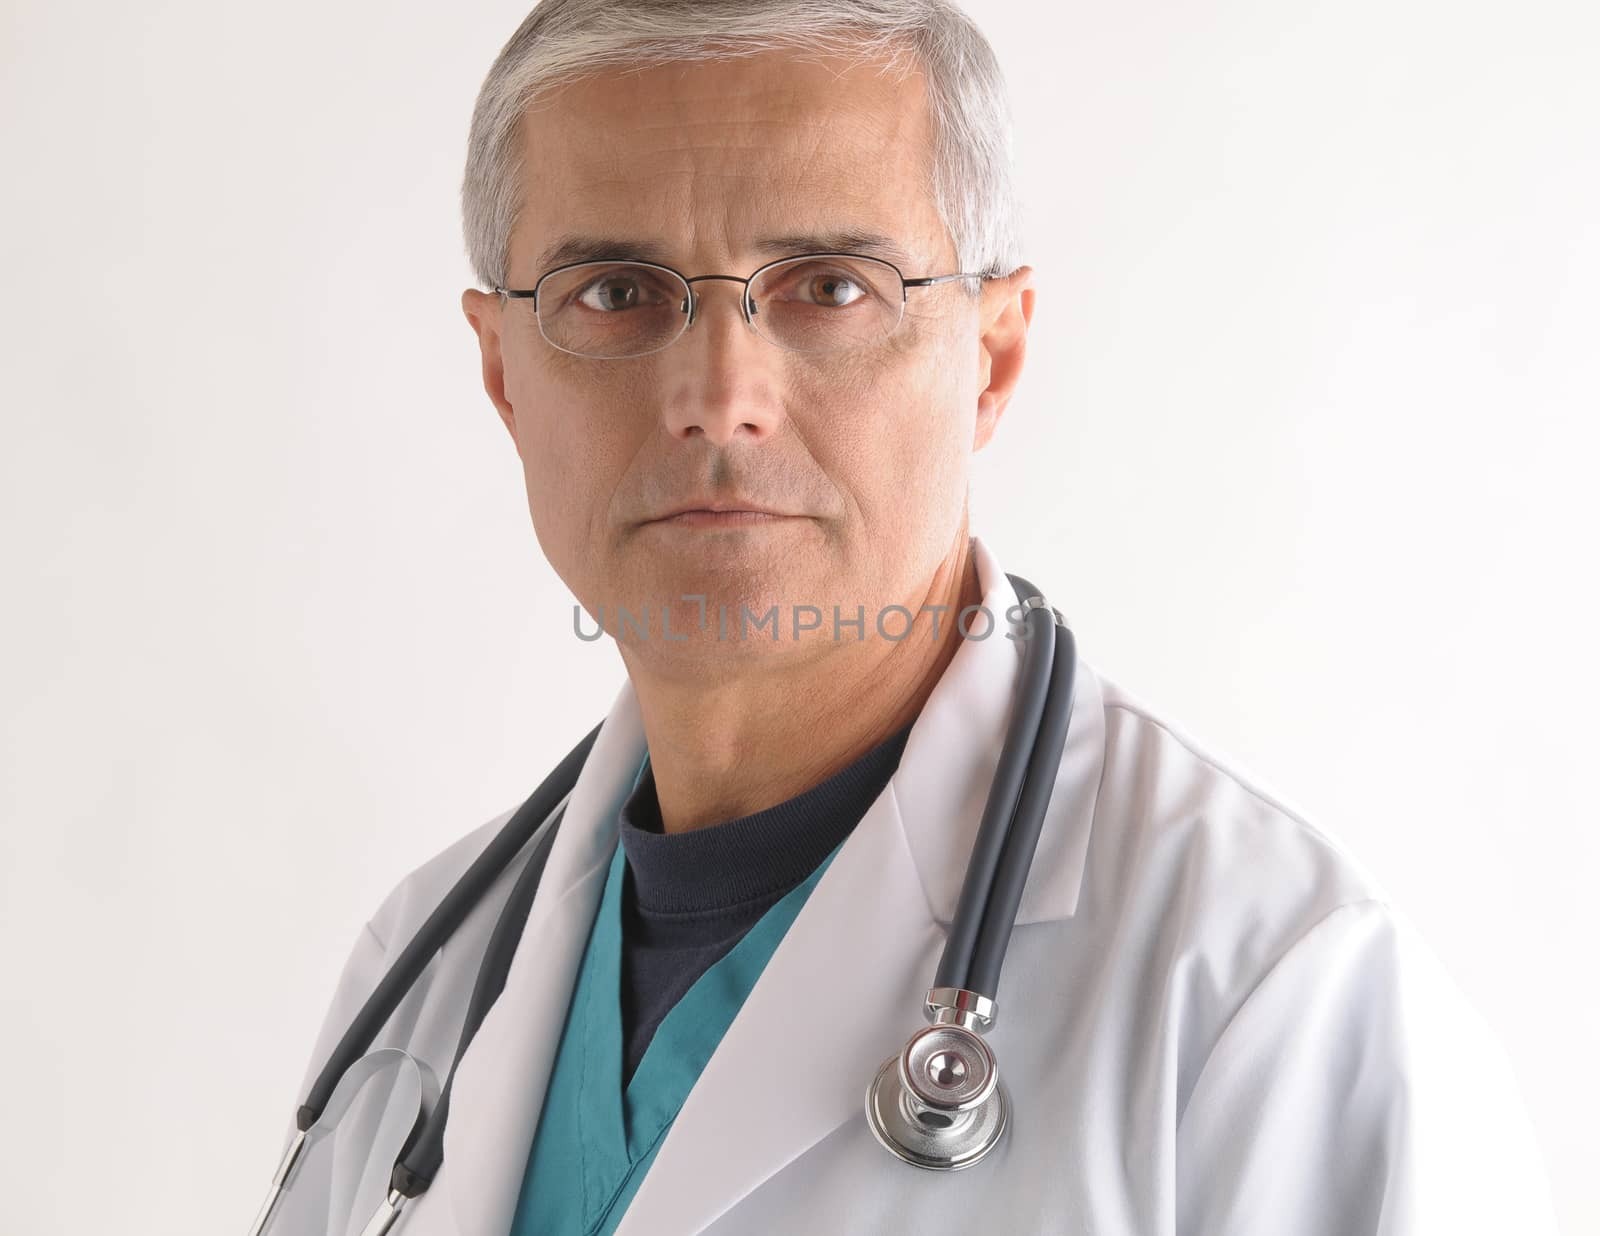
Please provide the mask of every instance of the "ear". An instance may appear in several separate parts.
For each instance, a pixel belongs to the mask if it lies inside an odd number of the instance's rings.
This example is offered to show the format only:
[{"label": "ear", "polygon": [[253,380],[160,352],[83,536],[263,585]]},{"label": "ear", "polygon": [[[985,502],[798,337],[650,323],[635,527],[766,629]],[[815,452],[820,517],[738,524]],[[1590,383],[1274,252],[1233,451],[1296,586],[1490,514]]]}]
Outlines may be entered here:
[{"label": "ear", "polygon": [[1026,337],[1034,306],[1033,272],[1031,267],[1023,266],[1005,277],[985,281],[979,308],[979,388],[973,450],[982,449],[992,437],[1020,378],[1025,358]]},{"label": "ear", "polygon": [[504,385],[504,364],[501,344],[502,304],[498,296],[469,287],[462,295],[462,309],[478,340],[481,356],[482,379],[484,387],[502,422],[516,445],[516,431],[514,410],[506,396]]}]

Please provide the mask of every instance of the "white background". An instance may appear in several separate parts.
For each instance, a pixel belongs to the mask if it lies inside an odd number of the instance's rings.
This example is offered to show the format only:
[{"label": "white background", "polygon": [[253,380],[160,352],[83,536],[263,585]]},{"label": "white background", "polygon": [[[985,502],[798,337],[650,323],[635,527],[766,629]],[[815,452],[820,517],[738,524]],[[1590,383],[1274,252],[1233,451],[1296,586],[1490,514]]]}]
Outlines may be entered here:
[{"label": "white background", "polygon": [[[7,0],[0,29],[3,638],[0,642],[0,938],[6,1085],[0,1230],[29,1236],[106,1231],[143,1234],[243,1232],[269,1178],[323,1006],[359,926],[401,874],[527,793],[608,707],[623,677],[613,647],[570,637],[571,598],[538,553],[511,444],[480,387],[477,350],[457,301],[468,282],[457,202],[470,109],[484,72],[526,10],[515,4],[51,4]],[[1600,1008],[1595,995],[1595,737],[1596,341],[1600,336],[1600,18],[1584,0],[1385,0],[1090,4],[973,0],[1011,79],[1038,297],[1027,373],[973,491],[974,529],[1069,614],[1088,660],[1340,836],[1410,914],[1509,1049],[1540,1135],[1568,1233],[1600,1232],[1593,1168]]]}]

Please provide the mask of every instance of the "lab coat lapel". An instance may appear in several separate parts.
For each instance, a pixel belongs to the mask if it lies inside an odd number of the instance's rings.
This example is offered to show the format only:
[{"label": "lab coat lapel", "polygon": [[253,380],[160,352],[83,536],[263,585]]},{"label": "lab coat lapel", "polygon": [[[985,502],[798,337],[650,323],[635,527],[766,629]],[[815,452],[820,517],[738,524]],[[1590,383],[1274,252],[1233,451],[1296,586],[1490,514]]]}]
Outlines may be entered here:
[{"label": "lab coat lapel", "polygon": [[[1016,595],[990,551],[973,538],[984,602],[997,623],[988,639],[964,639],[915,721],[897,772],[842,846],[778,947],[690,1093],[618,1228],[618,1236],[700,1231],[843,1123],[863,1118],[865,1088],[881,1064],[924,1022],[923,999],[933,979],[999,753],[1019,673],[1021,645],[1004,637]],[[1092,672],[1080,665],[1068,740],[1017,921],[1024,923],[1060,919],[1075,911],[1103,758],[1104,732],[1100,690]]]},{"label": "lab coat lapel", "polygon": [[510,1227],[571,996],[617,838],[617,819],[646,750],[639,712],[631,684],[625,683],[615,700],[569,800],[503,990],[457,1067],[444,1143],[444,1164],[430,1192],[443,1192],[455,1226],[454,1236],[505,1236]]},{"label": "lab coat lapel", "polygon": [[810,895],[691,1091],[618,1228],[618,1236],[699,1231],[755,1187],[862,1109],[865,1084],[877,1067],[918,1024],[918,1011],[944,935],[932,920],[909,852],[893,790],[887,788],[856,827]]}]

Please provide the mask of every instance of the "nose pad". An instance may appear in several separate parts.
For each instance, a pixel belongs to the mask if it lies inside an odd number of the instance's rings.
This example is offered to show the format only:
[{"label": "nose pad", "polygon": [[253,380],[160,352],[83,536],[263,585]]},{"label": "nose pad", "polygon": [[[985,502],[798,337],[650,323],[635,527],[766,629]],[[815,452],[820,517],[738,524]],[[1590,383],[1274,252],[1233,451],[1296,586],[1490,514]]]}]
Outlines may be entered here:
[{"label": "nose pad", "polygon": [[[750,297],[747,286],[740,289],[738,301],[741,317],[745,319],[747,325],[754,329],[754,319],[759,313],[759,308]],[[688,320],[684,329],[686,330],[693,326],[698,317],[698,313],[702,300],[703,294],[691,291],[690,295],[680,302],[679,311],[688,313]],[[757,334],[762,333],[756,329]]]}]

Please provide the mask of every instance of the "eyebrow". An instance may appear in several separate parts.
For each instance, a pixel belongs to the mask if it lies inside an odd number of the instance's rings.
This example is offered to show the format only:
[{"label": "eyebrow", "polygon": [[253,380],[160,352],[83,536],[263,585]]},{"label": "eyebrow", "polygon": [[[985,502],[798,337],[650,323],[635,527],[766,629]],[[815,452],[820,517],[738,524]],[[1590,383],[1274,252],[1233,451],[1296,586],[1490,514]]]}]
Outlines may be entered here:
[{"label": "eyebrow", "polygon": [[[882,256],[903,266],[911,261],[910,256],[890,237],[879,233],[848,228],[818,232],[764,237],[750,243],[750,250],[771,257],[794,254],[830,252],[859,253]],[[540,255],[540,271],[577,262],[609,259],[639,261],[668,265],[670,254],[667,246],[658,242],[569,234],[554,243]]]}]

